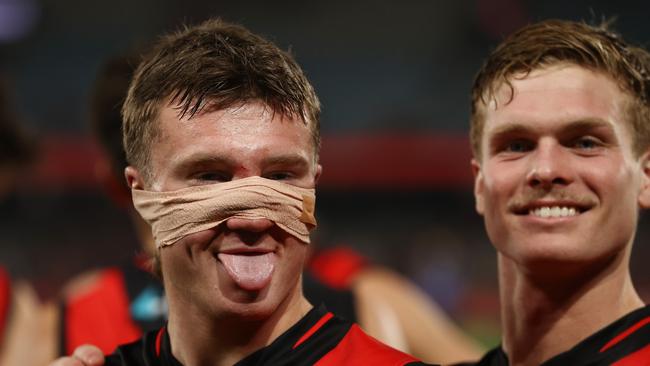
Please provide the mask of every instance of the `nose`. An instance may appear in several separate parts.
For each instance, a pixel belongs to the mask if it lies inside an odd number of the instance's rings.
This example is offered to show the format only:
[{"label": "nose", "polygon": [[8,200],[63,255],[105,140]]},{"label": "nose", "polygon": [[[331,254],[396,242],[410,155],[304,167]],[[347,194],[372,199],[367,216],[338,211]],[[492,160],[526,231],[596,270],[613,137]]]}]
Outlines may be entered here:
[{"label": "nose", "polygon": [[226,226],[230,231],[249,232],[260,233],[270,229],[274,224],[273,222],[265,218],[245,218],[231,217],[226,222]]},{"label": "nose", "polygon": [[531,157],[527,181],[531,187],[542,188],[549,188],[558,185],[569,185],[573,180],[572,176],[575,168],[571,166],[571,158],[567,155],[563,146],[556,141],[542,140],[538,145],[535,152]]}]

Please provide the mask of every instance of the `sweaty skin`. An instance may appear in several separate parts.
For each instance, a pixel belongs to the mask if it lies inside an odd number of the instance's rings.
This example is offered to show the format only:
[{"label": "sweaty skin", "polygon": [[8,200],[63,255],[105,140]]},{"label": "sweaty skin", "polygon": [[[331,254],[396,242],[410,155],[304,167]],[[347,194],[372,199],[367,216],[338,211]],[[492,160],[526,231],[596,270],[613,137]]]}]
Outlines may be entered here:
[{"label": "sweaty skin", "polygon": [[632,149],[632,130],[623,111],[626,96],[615,81],[602,74],[570,64],[555,64],[512,79],[514,94],[509,104],[503,100],[509,93],[503,85],[496,106],[486,108],[482,160],[474,161],[476,208],[484,217],[488,235],[498,252],[499,278],[504,349],[513,365],[536,365],[570,348],[604,326],[644,305],[631,282],[629,260],[640,208],[650,208],[650,150],[638,156]]}]

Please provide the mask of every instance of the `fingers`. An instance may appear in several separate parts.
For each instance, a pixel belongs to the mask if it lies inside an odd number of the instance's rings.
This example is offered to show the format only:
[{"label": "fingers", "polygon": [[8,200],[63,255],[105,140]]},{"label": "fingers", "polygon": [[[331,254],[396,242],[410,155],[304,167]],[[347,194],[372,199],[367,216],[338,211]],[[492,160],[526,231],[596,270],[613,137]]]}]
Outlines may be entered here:
[{"label": "fingers", "polygon": [[49,366],[86,366],[83,362],[78,359],[71,356],[67,357],[62,357],[49,364]]},{"label": "fingers", "polygon": [[73,357],[83,362],[82,366],[102,366],[104,363],[104,357],[102,351],[98,347],[91,345],[84,345],[77,347],[73,353]]},{"label": "fingers", "polygon": [[94,346],[90,345],[83,345],[76,348],[72,356],[64,357],[57,359],[48,366],[102,366],[104,363],[104,358],[102,353],[100,349]]}]

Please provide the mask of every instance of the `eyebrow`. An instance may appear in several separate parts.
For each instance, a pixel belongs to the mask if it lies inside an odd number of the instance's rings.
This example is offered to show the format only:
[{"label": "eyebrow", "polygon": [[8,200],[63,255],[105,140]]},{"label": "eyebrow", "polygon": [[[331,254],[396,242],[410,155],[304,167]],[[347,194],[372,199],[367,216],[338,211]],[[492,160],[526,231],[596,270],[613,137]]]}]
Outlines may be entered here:
[{"label": "eyebrow", "polygon": [[190,167],[200,166],[215,165],[219,166],[230,167],[235,165],[235,161],[226,157],[216,155],[200,154],[194,154],[196,155],[191,155],[187,158],[183,159],[173,170],[182,171],[192,168]]},{"label": "eyebrow", "polygon": [[[571,133],[586,130],[591,130],[601,128],[613,129],[612,124],[609,122],[600,118],[585,118],[571,122],[562,128],[561,133]],[[524,134],[532,132],[536,130],[536,128],[532,128],[528,125],[523,123],[515,122],[513,123],[509,123],[495,128],[491,135],[492,139],[508,135]]]},{"label": "eyebrow", "polygon": [[599,129],[604,128],[609,130],[613,130],[613,126],[611,122],[598,118],[586,118],[573,122],[564,128],[563,131],[567,133],[577,132],[581,131]]},{"label": "eyebrow", "polygon": [[296,154],[287,154],[285,155],[281,155],[268,157],[262,160],[263,165],[267,166],[271,165],[292,166],[308,167],[309,164],[306,158],[300,155]]},{"label": "eyebrow", "polygon": [[[237,165],[236,161],[223,156],[202,154],[195,154],[197,155],[192,155],[185,159],[173,169],[180,172],[188,170],[194,167],[209,166],[219,166],[227,168],[232,167]],[[310,163],[303,156],[296,154],[287,154],[283,155],[272,156],[262,159],[262,166],[288,166],[308,169]]]}]

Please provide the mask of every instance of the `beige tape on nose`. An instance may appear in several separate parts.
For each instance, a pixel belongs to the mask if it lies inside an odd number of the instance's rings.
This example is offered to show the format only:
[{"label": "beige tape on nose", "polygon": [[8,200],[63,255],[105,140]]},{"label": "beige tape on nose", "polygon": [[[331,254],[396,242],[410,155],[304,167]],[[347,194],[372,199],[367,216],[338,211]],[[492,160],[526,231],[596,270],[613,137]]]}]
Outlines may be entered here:
[{"label": "beige tape on nose", "polygon": [[255,176],[222,183],[190,187],[174,191],[160,192],[137,190],[131,190],[135,208],[151,226],[156,244],[159,248],[171,244],[188,235],[213,228],[230,218],[258,219],[265,218],[273,222],[281,229],[305,243],[310,243],[309,232],[316,227],[315,211],[315,190],[298,187],[276,181]]}]

